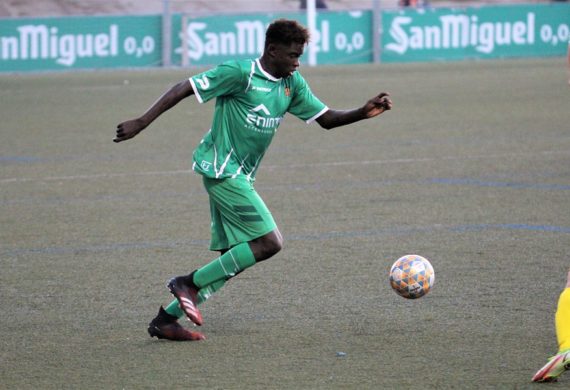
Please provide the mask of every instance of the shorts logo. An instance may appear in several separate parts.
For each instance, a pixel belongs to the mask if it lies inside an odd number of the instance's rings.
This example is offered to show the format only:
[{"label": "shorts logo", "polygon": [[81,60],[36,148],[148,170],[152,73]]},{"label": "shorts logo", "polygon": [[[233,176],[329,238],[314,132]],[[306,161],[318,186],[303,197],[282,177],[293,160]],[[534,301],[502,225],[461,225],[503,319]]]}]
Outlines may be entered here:
[{"label": "shorts logo", "polygon": [[263,222],[262,218],[258,213],[255,207],[250,205],[247,205],[243,206],[234,206],[234,210],[241,220],[245,222]]}]

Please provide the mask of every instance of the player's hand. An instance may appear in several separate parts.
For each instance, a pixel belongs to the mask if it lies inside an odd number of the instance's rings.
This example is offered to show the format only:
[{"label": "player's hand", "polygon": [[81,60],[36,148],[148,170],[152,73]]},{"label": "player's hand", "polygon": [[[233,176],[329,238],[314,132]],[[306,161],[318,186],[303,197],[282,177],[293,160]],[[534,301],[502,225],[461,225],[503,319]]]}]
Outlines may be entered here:
[{"label": "player's hand", "polygon": [[371,99],[365,104],[364,109],[367,118],[371,118],[381,114],[385,111],[391,110],[393,105],[391,98],[389,93],[383,92]]},{"label": "player's hand", "polygon": [[117,143],[130,139],[134,137],[143,130],[147,126],[139,119],[129,120],[121,123],[117,126],[116,135],[113,141]]}]

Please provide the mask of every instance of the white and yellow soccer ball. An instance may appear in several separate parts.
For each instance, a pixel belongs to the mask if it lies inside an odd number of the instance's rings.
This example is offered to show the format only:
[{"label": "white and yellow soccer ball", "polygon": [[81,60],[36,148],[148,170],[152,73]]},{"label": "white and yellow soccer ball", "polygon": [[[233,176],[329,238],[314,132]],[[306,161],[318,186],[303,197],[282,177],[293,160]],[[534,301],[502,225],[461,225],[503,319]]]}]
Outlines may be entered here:
[{"label": "white and yellow soccer ball", "polygon": [[430,262],[425,258],[419,255],[409,254],[398,259],[391,267],[389,277],[391,286],[398,295],[408,299],[417,299],[427,294],[432,288],[435,282],[435,272]]}]

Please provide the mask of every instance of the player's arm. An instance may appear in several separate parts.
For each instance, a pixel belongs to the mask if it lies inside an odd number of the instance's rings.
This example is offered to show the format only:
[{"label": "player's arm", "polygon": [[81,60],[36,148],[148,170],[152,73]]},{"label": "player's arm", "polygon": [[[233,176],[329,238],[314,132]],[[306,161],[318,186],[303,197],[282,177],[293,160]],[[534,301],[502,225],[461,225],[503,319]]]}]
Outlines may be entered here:
[{"label": "player's arm", "polygon": [[393,103],[388,93],[383,92],[369,100],[362,107],[350,110],[337,110],[329,109],[322,115],[316,119],[320,126],[326,129],[330,129],[341,126],[347,125],[361,120],[375,117],[392,108]]},{"label": "player's arm", "polygon": [[171,108],[185,98],[194,94],[193,89],[189,80],[183,80],[172,87],[159,98],[144,114],[137,118],[126,121],[121,123],[117,126],[116,135],[113,142],[119,142],[127,140],[134,137],[148,126],[163,113]]}]

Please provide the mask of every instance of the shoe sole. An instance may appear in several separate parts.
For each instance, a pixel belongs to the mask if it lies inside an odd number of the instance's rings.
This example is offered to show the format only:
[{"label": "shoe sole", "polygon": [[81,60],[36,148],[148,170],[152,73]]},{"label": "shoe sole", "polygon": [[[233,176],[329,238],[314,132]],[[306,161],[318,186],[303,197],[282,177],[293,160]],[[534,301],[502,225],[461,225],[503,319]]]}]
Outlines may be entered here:
[{"label": "shoe sole", "polygon": [[165,336],[156,326],[149,325],[147,329],[148,332],[151,338],[154,337],[165,340],[174,341],[197,341],[206,340],[206,338],[202,333],[198,332],[191,332],[195,334],[195,338],[183,339],[176,339]]},{"label": "shoe sole", "polygon": [[159,339],[161,339],[165,337],[157,330],[155,326],[149,326],[147,329],[147,331],[150,337],[156,337]]}]

